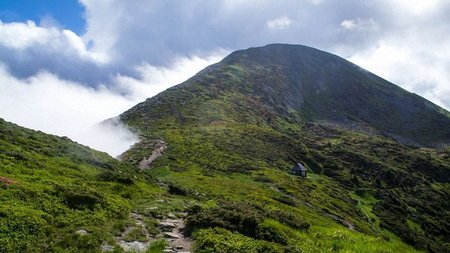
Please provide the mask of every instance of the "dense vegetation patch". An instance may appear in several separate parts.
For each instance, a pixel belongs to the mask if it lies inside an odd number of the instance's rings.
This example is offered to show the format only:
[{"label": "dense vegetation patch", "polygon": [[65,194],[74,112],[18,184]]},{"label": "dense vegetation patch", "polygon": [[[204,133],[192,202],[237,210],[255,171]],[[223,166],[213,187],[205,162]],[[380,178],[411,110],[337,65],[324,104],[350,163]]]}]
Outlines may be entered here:
[{"label": "dense vegetation patch", "polygon": [[[106,155],[75,143],[69,140],[22,128],[6,122],[0,119],[0,252],[99,252],[101,243],[112,240],[115,228],[127,220],[131,209],[145,192],[150,201],[159,190],[150,184],[141,184],[144,179],[133,167],[121,163]],[[81,229],[87,231],[86,235],[80,235],[75,232]]]}]

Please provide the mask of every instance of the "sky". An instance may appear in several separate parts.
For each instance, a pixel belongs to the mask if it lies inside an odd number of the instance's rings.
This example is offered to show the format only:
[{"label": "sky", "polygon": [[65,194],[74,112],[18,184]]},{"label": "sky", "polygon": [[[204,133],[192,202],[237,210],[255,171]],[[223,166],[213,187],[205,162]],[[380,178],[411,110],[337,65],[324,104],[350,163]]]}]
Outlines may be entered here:
[{"label": "sky", "polygon": [[120,125],[98,124],[106,119],[115,117],[139,102],[185,80],[206,66],[219,61],[229,53],[235,50],[275,43],[303,44],[336,54],[449,110],[450,106],[450,10],[450,1],[446,0],[217,0],[136,0],[132,1],[112,0],[23,0],[7,1],[0,0],[0,117],[23,126],[66,137],[116,156],[137,141],[137,136]]}]

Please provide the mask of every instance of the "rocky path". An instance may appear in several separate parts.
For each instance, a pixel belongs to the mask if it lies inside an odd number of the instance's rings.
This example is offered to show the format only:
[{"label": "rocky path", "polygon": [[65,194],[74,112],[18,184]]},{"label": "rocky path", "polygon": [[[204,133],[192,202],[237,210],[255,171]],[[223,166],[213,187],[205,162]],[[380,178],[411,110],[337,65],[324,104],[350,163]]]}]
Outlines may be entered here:
[{"label": "rocky path", "polygon": [[191,252],[192,248],[192,243],[191,239],[184,237],[183,232],[185,225],[183,219],[177,218],[174,216],[172,216],[167,219],[163,220],[160,224],[160,228],[163,233],[164,237],[167,239],[169,244],[163,252],[172,253],[184,253]]},{"label": "rocky path", "polygon": [[155,146],[150,156],[148,157],[144,157],[143,160],[140,161],[138,167],[142,170],[148,169],[154,160],[155,160],[163,156],[164,151],[167,147],[167,145],[164,141],[160,140],[158,140],[155,144]]},{"label": "rocky path", "polygon": [[[129,252],[127,251],[138,252],[142,252],[146,250],[154,239],[150,237],[145,224],[143,221],[143,216],[137,213],[133,212],[129,215],[135,222],[134,226],[127,227],[123,233],[119,236],[115,238],[115,239],[117,243],[124,251]],[[134,229],[139,229],[144,236],[145,234],[146,240],[142,241],[127,241],[126,238]]]},{"label": "rocky path", "polygon": [[[183,232],[185,225],[183,218],[180,218],[170,213],[166,219],[158,220],[160,233],[156,235],[152,235],[147,231],[143,216],[133,211],[130,216],[134,222],[134,224],[128,227],[119,235],[115,237],[115,243],[126,252],[145,252],[153,241],[164,238],[168,243],[167,247],[162,251],[168,253],[190,253],[192,249],[192,240],[184,236]],[[134,241],[127,240],[128,235],[137,229],[143,237],[139,240],[132,240]],[[114,252],[114,247],[106,243],[102,245],[102,252]]]}]

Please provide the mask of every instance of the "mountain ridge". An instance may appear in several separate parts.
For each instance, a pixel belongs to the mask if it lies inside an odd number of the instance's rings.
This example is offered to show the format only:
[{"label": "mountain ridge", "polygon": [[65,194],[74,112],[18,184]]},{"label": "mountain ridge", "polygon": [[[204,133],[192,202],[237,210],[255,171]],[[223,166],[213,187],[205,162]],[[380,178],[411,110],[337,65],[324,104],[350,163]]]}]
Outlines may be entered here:
[{"label": "mountain ridge", "polygon": [[[293,109],[306,121],[333,123],[338,125],[375,131],[392,137],[405,144],[431,146],[448,145],[450,141],[450,132],[446,126],[450,125],[450,114],[444,109],[417,95],[409,92],[337,56],[313,48],[302,46],[278,44],[272,44],[267,46],[233,52],[219,63],[209,66],[185,82],[169,90],[180,89],[198,82],[206,86],[215,84],[209,84],[208,75],[215,72],[220,72],[222,68],[227,68],[226,72],[241,76],[220,76],[222,83],[218,85],[218,89],[227,90],[234,89],[248,97],[255,98],[264,98],[263,104],[273,108],[282,108],[277,112],[285,113]],[[227,87],[224,82],[231,86],[236,77],[242,79],[238,81],[242,86]],[[126,112],[120,117],[126,117]],[[245,65],[245,70],[240,68]]]}]

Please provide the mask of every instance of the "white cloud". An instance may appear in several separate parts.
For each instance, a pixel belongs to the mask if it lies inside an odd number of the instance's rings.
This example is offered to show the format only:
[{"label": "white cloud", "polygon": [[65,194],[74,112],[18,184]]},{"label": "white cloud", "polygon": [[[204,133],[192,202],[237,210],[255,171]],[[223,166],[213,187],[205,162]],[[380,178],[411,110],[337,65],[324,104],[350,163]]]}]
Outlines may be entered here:
[{"label": "white cloud", "polygon": [[311,3],[315,5],[317,5],[321,4],[326,0],[310,0]]},{"label": "white cloud", "polygon": [[356,27],[357,25],[355,20],[345,20],[343,21],[342,21],[340,25],[345,29],[351,30],[352,29]]},{"label": "white cloud", "polygon": [[370,31],[372,42],[353,50],[347,51],[348,59],[353,62],[410,91],[418,94],[445,108],[450,111],[450,71],[450,50],[448,46],[450,42],[450,18],[447,14],[450,7],[447,1],[433,1],[387,1],[382,5],[385,18],[378,18],[377,29]]},{"label": "white cloud", "polygon": [[340,24],[340,25],[344,30],[353,31],[364,32],[366,33],[371,32],[375,32],[378,27],[377,23],[371,18],[369,19],[364,19],[359,18],[355,19],[349,19],[343,20]]},{"label": "white cloud", "polygon": [[97,62],[103,62],[106,60],[106,56],[88,50],[81,38],[71,31],[69,30],[61,30],[55,27],[50,27],[46,28],[38,26],[32,21],[28,21],[25,23],[2,23],[0,20],[0,45],[1,45],[12,50],[17,50],[24,51],[31,48],[44,47],[48,50],[50,50],[57,54],[61,54],[69,56],[81,57],[87,60]]},{"label": "white cloud", "polygon": [[448,46],[443,44],[434,48],[438,50],[440,55],[430,55],[430,53],[425,47],[423,51],[414,46],[413,48],[406,46],[409,40],[402,40],[397,42],[393,41],[387,42],[381,41],[378,46],[356,54],[349,58],[349,60],[399,85],[408,90],[419,94],[445,108],[450,109],[450,84],[449,86],[450,74],[448,70],[450,63],[446,60],[450,58],[450,51],[444,49]]},{"label": "white cloud", "polygon": [[33,21],[29,21],[26,23],[2,23],[0,20],[0,43],[3,45],[12,49],[23,49],[30,46],[34,44],[42,44],[49,40],[50,37],[52,37],[52,32],[56,30],[42,28],[37,26]]},{"label": "white cloud", "polygon": [[202,69],[211,64],[220,61],[229,52],[225,50],[218,50],[203,58],[196,56],[191,57],[177,58],[170,67],[166,67],[154,66],[147,63],[144,63],[135,68],[139,75],[138,78],[136,78],[120,74],[116,76],[113,87],[120,90],[123,93],[127,94],[128,97],[137,98],[143,100],[165,90],[170,87],[180,83],[188,79]]},{"label": "white cloud", "polygon": [[269,29],[278,30],[283,30],[289,28],[292,22],[293,21],[286,16],[283,16],[275,19],[268,20],[266,24]]},{"label": "white cloud", "polygon": [[[0,117],[23,126],[62,136],[67,136],[78,142],[107,152],[113,155],[117,155],[122,151],[128,148],[136,139],[130,132],[123,128],[110,129],[109,133],[104,132],[96,125],[102,120],[114,116],[133,105],[134,101],[127,100],[105,89],[96,90],[71,82],[63,80],[47,72],[42,72],[25,80],[21,80],[14,77],[2,66],[0,70]],[[120,138],[115,138],[116,133]]]},{"label": "white cloud", "polygon": [[435,11],[442,4],[446,2],[445,0],[444,1],[440,0],[398,0],[394,1],[391,1],[391,4],[395,7],[399,8],[403,11],[409,12],[410,13],[414,15],[421,15]]}]

